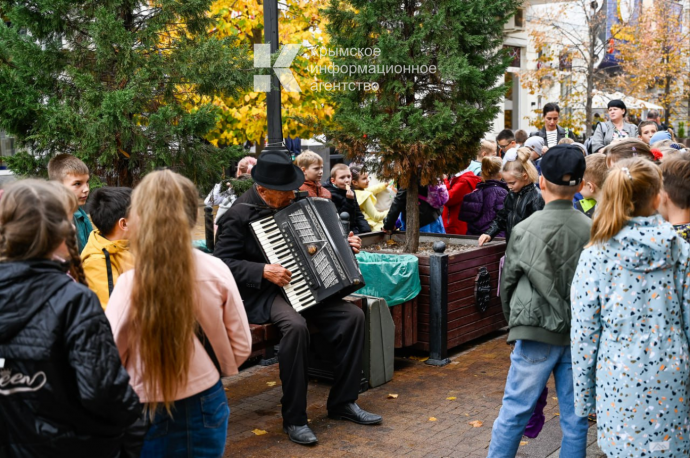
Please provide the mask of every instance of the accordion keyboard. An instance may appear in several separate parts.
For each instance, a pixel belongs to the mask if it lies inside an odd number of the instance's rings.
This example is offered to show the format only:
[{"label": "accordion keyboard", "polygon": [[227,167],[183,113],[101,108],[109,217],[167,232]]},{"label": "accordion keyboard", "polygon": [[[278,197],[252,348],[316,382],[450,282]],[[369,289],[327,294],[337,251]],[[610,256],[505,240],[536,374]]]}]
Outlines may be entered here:
[{"label": "accordion keyboard", "polygon": [[288,300],[294,309],[298,312],[316,304],[316,300],[310,288],[310,280],[305,273],[298,256],[295,256],[294,249],[291,242],[286,241],[273,216],[251,223],[254,232],[270,264],[279,264],[292,272],[291,282],[283,288]]}]

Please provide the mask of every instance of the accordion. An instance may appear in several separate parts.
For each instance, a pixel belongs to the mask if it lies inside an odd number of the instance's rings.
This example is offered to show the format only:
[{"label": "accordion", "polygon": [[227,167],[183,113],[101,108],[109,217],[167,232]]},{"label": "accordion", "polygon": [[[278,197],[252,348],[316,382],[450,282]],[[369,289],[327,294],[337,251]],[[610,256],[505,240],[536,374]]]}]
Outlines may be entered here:
[{"label": "accordion", "polygon": [[271,216],[249,223],[252,231],[261,248],[268,263],[281,265],[292,272],[291,282],[282,289],[287,300],[296,311],[300,312],[330,298],[341,298],[363,287],[364,281],[333,202],[322,198],[308,198],[300,200]]}]

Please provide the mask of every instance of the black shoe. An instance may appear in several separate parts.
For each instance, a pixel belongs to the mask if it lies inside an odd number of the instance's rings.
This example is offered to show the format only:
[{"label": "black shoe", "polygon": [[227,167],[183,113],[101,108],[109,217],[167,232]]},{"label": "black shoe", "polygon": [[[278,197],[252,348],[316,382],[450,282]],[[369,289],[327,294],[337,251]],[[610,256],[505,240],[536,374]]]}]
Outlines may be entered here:
[{"label": "black shoe", "polygon": [[356,403],[347,403],[349,404],[344,404],[328,412],[328,416],[331,418],[341,420],[347,420],[364,425],[372,425],[382,423],[382,417],[378,415],[362,410]]},{"label": "black shoe", "polygon": [[301,445],[312,445],[317,443],[318,441],[315,435],[308,425],[299,426],[293,425],[288,425],[283,428],[284,432],[288,434],[289,439],[294,442]]}]

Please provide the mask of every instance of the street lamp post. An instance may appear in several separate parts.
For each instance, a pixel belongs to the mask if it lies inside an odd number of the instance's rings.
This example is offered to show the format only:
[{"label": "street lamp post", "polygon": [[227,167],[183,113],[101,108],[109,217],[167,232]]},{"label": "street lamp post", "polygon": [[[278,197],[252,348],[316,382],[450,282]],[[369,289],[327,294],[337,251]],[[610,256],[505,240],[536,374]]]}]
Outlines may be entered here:
[{"label": "street lamp post", "polygon": [[[281,105],[281,85],[275,72],[271,72],[271,85],[270,92],[267,93],[267,107],[268,139],[267,146],[263,151],[281,151],[288,155],[290,154],[283,145]],[[279,49],[278,16],[278,7],[277,0],[264,0],[264,43],[270,43],[270,51],[271,55],[275,54]]]}]

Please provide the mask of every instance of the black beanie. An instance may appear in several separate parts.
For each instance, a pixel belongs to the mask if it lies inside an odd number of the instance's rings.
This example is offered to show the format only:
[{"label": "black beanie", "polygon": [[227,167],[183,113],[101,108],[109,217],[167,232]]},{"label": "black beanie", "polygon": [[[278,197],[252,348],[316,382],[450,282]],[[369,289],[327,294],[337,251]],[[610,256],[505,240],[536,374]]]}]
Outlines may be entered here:
[{"label": "black beanie", "polygon": [[618,99],[616,99],[608,102],[608,108],[614,107],[619,108],[625,111],[625,114],[627,114],[627,108],[623,101]]}]

